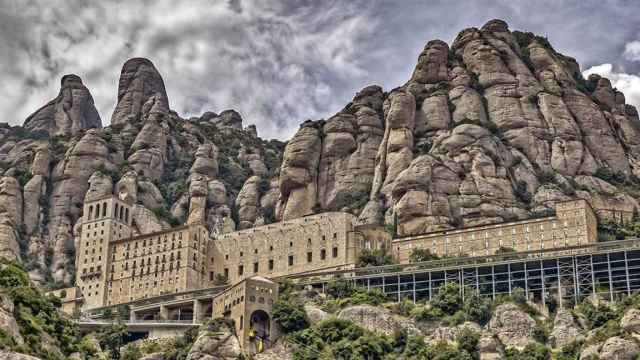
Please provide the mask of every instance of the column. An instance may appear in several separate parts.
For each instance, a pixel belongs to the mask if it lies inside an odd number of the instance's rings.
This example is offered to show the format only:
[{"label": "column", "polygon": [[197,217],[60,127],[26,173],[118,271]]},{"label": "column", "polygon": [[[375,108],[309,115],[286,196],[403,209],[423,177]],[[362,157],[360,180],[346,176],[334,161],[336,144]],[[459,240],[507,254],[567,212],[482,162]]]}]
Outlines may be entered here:
[{"label": "column", "polygon": [[164,305],[160,305],[160,311],[159,316],[160,320],[168,320],[169,316],[169,309]]}]

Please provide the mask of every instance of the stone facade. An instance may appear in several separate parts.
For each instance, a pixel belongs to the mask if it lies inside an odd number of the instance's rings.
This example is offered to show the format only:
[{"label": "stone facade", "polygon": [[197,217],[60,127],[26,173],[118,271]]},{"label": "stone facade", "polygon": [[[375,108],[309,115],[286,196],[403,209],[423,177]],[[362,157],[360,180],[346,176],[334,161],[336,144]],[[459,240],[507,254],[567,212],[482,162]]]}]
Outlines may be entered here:
[{"label": "stone facade", "polygon": [[113,196],[85,202],[76,262],[77,270],[76,284],[84,300],[83,309],[90,309],[121,304],[145,298],[215,286],[223,278],[232,285],[253,276],[278,277],[296,273],[323,270],[353,268],[361,249],[390,247],[390,235],[380,227],[368,225],[356,226],[356,217],[347,213],[325,213],[211,237],[206,227],[200,224],[186,225],[169,230],[132,237],[131,205]]},{"label": "stone facade", "polygon": [[556,203],[554,216],[437,232],[391,240],[389,233],[381,227],[372,225],[356,225],[357,221],[352,214],[337,212],[328,212],[224,234],[211,237],[205,226],[198,224],[187,225],[164,231],[131,237],[131,209],[128,203],[111,196],[85,203],[77,256],[77,286],[83,299],[83,310],[121,304],[145,298],[215,286],[223,279],[235,287],[252,277],[276,278],[289,275],[320,271],[352,269],[355,265],[362,249],[390,248],[399,263],[407,263],[412,251],[417,248],[427,249],[437,256],[480,256],[494,254],[500,249],[508,248],[518,251],[558,248],[597,242],[597,219],[586,200],[575,200]]},{"label": "stone facade", "polygon": [[104,306],[106,302],[106,288],[107,270],[111,264],[110,247],[112,242],[131,237],[132,212],[131,206],[113,196],[93,200],[84,204],[80,238],[78,240],[76,258],[76,286],[80,289],[84,299],[84,308],[92,308]]},{"label": "stone facade", "polygon": [[170,293],[186,291],[209,286],[206,276],[206,251],[210,241],[208,232],[203,225],[192,225],[175,228],[169,231],[158,232],[125,239],[113,241],[110,246],[110,266],[106,280],[108,292],[105,305],[112,305]]},{"label": "stone facade", "polygon": [[354,266],[362,248],[377,248],[388,246],[390,236],[385,232],[386,238],[374,229],[368,227],[361,229],[355,225],[356,219],[353,215],[346,213],[329,212],[225,234],[219,235],[212,244],[214,248],[209,253],[214,255],[211,267],[216,274],[221,274],[233,284],[245,278],[258,275],[273,278],[298,273],[314,271],[350,268]]},{"label": "stone facade", "polygon": [[583,199],[555,203],[555,215],[546,217],[445,231],[440,231],[416,236],[394,239],[392,247],[396,259],[401,263],[408,263],[411,252],[416,248],[428,249],[432,254],[440,256],[479,256],[495,254],[498,249],[511,249],[515,251],[522,251],[557,248],[593,243],[597,242],[597,218],[588,203]]},{"label": "stone facade", "polygon": [[143,298],[204,287],[208,285],[205,274],[206,251],[209,247],[209,234],[205,227],[200,225],[183,226],[166,231],[131,237],[132,215],[131,205],[113,196],[85,202],[76,261],[77,272],[76,284],[84,300],[82,309],[89,309],[125,303]]},{"label": "stone facade", "polygon": [[233,320],[236,333],[242,347],[253,353],[258,352],[265,343],[278,338],[278,328],[271,317],[273,305],[278,297],[278,284],[263,277],[255,276],[244,279],[216,297],[213,301],[213,318],[225,317]]}]

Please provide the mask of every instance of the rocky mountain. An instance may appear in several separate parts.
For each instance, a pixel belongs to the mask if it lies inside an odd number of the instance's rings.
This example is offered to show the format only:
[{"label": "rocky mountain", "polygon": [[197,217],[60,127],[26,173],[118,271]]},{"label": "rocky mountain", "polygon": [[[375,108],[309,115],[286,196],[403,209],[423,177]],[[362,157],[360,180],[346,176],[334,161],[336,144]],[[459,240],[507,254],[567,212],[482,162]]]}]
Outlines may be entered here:
[{"label": "rocky mountain", "polygon": [[243,119],[235,110],[209,111],[200,116],[186,119],[171,110],[160,71],[147,59],[135,58],[124,63],[118,87],[118,101],[109,126],[103,127],[88,90],[77,75],[63,76],[60,95],[29,117],[22,126],[0,125],[0,256],[24,262],[34,280],[60,285],[72,282],[77,225],[85,200],[113,193],[134,203],[134,233],[147,233],[183,223],[204,221],[212,232],[227,232],[319,212],[338,210],[356,213],[361,223],[384,223],[402,236],[437,230],[520,219],[547,213],[555,201],[577,197],[587,199],[601,216],[630,216],[637,212],[640,193],[640,124],[637,112],[605,78],[594,75],[584,80],[576,60],[556,51],[546,38],[509,29],[505,22],[493,19],[482,27],[463,30],[450,45],[440,40],[429,41],[418,57],[416,67],[404,86],[387,90],[375,85],[363,88],[340,112],[325,120],[307,120],[287,143],[259,138],[255,126],[243,127]]}]

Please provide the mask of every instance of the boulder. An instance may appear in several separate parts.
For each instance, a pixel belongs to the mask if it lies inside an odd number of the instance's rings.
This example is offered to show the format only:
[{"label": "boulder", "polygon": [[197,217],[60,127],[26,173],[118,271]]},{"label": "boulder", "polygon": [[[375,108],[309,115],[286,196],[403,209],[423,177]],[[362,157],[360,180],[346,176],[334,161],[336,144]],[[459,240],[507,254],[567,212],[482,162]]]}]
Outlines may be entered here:
[{"label": "boulder", "polygon": [[556,348],[560,348],[573,342],[582,342],[585,338],[582,330],[580,326],[576,321],[571,311],[566,309],[560,309],[555,316],[552,331],[549,338],[549,343]]},{"label": "boulder", "polygon": [[13,315],[14,309],[14,305],[12,300],[10,296],[6,293],[2,292],[0,295],[0,328],[4,330],[6,334],[12,337],[17,344],[23,344],[24,341],[20,333],[20,329]]},{"label": "boulder", "polygon": [[503,348],[498,339],[492,334],[487,332],[483,332],[480,337],[478,343],[477,348],[480,360],[501,360],[506,359],[505,353]]},{"label": "boulder", "polygon": [[444,326],[440,324],[436,326],[430,326],[426,328],[422,329],[422,331],[425,335],[425,342],[429,344],[435,344],[442,342],[454,343],[461,333],[466,329],[476,332],[481,332],[481,328],[478,324],[471,322],[466,322],[456,326]]},{"label": "boulder", "polygon": [[36,357],[24,354],[8,351],[4,350],[0,351],[0,360],[41,360],[41,358]]},{"label": "boulder", "polygon": [[392,314],[389,310],[382,308],[369,305],[357,305],[345,308],[339,312],[338,317],[340,319],[348,320],[368,330],[383,333],[387,335],[391,335],[398,330],[406,330],[410,333],[416,335],[421,333],[413,320]]},{"label": "boulder", "polygon": [[494,332],[503,344],[507,347],[511,346],[513,347],[522,348],[531,343],[535,343],[533,337],[534,331],[537,327],[537,323],[531,316],[520,309],[517,305],[510,303],[505,303],[500,305],[496,308],[492,317],[488,325],[488,329]]},{"label": "boulder", "polygon": [[304,308],[307,318],[312,326],[328,318],[329,314],[316,306],[311,304],[306,304],[305,303]]},{"label": "boulder", "polygon": [[622,329],[630,333],[635,336],[640,336],[640,309],[629,309],[623,316],[620,321],[620,325]]},{"label": "boulder", "polygon": [[239,341],[234,333],[233,325],[222,321],[214,321],[203,328],[200,332],[196,340],[192,346],[187,356],[186,360],[236,360],[242,352]]},{"label": "boulder", "polygon": [[600,349],[599,359],[604,360],[634,360],[640,353],[640,347],[633,341],[617,336],[607,339]]}]

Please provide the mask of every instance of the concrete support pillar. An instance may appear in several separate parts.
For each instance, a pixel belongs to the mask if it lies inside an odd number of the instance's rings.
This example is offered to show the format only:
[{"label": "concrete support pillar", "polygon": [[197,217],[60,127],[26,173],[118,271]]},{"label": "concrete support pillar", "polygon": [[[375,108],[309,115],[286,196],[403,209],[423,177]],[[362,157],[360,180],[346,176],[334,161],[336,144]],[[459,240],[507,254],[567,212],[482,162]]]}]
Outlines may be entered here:
[{"label": "concrete support pillar", "polygon": [[164,305],[160,305],[160,309],[159,316],[160,320],[168,320],[169,318],[169,309]]},{"label": "concrete support pillar", "polygon": [[193,323],[202,323],[205,311],[205,310],[203,302],[201,300],[195,299],[193,302]]},{"label": "concrete support pillar", "polygon": [[135,311],[131,310],[130,311],[130,320],[131,322],[135,322],[137,319],[137,315]]}]

